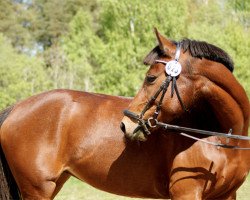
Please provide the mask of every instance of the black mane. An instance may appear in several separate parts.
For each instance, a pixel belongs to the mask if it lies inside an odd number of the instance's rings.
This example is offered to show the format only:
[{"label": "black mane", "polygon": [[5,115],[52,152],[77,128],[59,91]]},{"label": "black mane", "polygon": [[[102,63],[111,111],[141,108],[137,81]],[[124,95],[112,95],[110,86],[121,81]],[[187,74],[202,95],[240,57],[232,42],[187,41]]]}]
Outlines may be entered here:
[{"label": "black mane", "polygon": [[[226,67],[232,72],[233,72],[234,68],[234,64],[232,60],[228,54],[223,50],[211,44],[207,43],[203,41],[199,41],[187,39],[184,39],[178,42],[182,44],[182,48],[184,52],[188,51],[191,55],[193,57],[200,58],[205,58],[222,64]],[[147,65],[151,65],[156,61],[154,60],[158,59],[165,54],[161,51],[159,46],[156,46],[145,58],[143,63]],[[177,42],[173,41],[174,44],[177,44]]]}]

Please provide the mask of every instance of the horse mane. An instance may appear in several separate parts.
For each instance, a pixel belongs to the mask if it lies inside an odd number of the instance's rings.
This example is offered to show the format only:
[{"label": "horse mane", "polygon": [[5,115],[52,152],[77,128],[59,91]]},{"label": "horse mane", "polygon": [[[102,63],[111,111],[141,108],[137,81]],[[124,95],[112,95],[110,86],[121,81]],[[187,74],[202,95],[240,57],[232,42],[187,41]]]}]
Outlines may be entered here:
[{"label": "horse mane", "polygon": [[9,107],[8,107],[2,111],[0,113],[0,127],[1,127],[3,123],[6,119],[14,107],[14,105],[13,105]]},{"label": "horse mane", "polygon": [[[222,64],[232,72],[233,72],[234,68],[234,64],[231,58],[225,51],[220,48],[216,46],[203,41],[201,41],[191,40],[186,38],[178,42],[182,44],[182,48],[184,52],[188,51],[191,55],[193,57],[203,59],[201,58],[205,58]],[[144,59],[143,63],[146,65],[150,65],[154,64],[155,60],[160,58],[160,57],[164,55],[164,52],[162,52],[159,46],[156,46]],[[176,45],[177,44],[176,40],[171,42]]]}]

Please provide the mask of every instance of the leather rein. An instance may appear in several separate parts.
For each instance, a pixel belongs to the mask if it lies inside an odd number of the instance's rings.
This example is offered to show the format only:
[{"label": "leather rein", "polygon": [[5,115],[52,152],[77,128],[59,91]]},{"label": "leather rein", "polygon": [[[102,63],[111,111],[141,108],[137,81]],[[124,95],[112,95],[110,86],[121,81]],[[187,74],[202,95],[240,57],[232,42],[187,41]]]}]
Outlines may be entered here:
[{"label": "leather rein", "polygon": [[[199,141],[219,147],[231,149],[250,150],[250,147],[248,148],[230,145],[229,144],[229,139],[248,140],[250,141],[250,137],[238,135],[232,135],[232,129],[230,129],[228,133],[224,133],[191,128],[164,123],[157,120],[158,115],[161,110],[163,99],[171,82],[171,97],[173,97],[175,91],[183,110],[187,111],[187,110],[181,98],[178,90],[176,81],[181,73],[181,66],[179,60],[181,49],[181,43],[177,43],[176,51],[174,60],[168,62],[161,60],[156,60],[156,62],[165,64],[166,78],[162,83],[160,87],[153,96],[152,96],[144,107],[140,114],[137,114],[128,110],[123,111],[124,115],[128,117],[137,121],[138,127],[134,130],[133,134],[136,134],[141,128],[146,135],[150,135],[151,133],[148,128],[153,128],[160,127],[166,130],[183,131],[202,135],[211,136],[215,136],[220,137],[227,138],[226,143],[228,144],[223,144],[215,142],[211,142],[194,136],[183,132],[178,132],[178,134],[189,138],[194,140]],[[143,119],[144,115],[150,108],[156,100],[161,93],[160,99],[157,104],[156,109],[152,117],[147,119]]]}]

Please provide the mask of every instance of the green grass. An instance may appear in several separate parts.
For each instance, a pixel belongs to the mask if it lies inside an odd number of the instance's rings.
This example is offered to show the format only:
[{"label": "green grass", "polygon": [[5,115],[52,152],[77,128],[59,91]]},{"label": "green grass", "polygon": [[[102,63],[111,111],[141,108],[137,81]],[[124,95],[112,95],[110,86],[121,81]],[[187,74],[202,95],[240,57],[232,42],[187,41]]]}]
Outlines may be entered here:
[{"label": "green grass", "polygon": [[96,189],[85,183],[80,181],[75,178],[70,178],[69,181],[66,182],[62,189],[56,197],[55,200],[127,200],[132,198],[128,198],[120,196],[119,196],[112,194],[99,190]]},{"label": "green grass", "polygon": [[[115,195],[98,190],[74,178],[70,178],[70,179],[64,186],[55,199],[58,200],[130,200],[131,198],[124,197]],[[249,200],[250,198],[250,175],[249,175],[246,181],[241,187],[237,194],[237,200]]]},{"label": "green grass", "polygon": [[237,194],[238,199],[241,200],[249,200],[250,198],[250,175],[248,175],[248,177],[244,184],[242,185]]}]

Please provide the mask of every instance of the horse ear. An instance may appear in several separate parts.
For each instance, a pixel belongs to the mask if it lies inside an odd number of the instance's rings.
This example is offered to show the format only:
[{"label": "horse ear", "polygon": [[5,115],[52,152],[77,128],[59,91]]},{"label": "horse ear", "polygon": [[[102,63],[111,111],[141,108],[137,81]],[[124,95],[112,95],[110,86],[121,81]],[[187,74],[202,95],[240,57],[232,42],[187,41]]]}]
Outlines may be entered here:
[{"label": "horse ear", "polygon": [[158,41],[159,46],[162,52],[166,55],[170,56],[170,57],[174,54],[175,50],[175,44],[173,44],[173,42],[161,35],[157,29],[158,28],[154,28],[155,33]]}]

